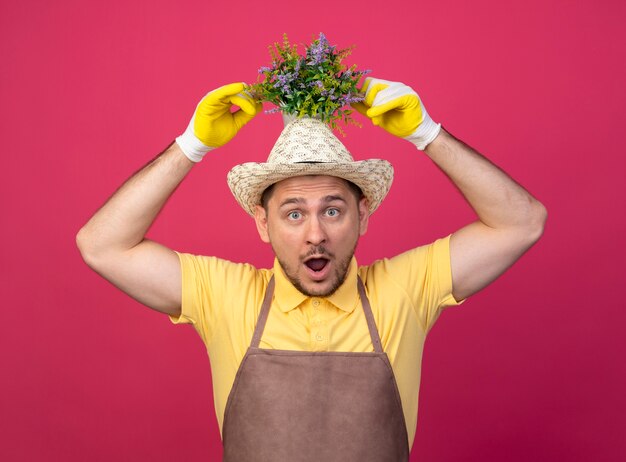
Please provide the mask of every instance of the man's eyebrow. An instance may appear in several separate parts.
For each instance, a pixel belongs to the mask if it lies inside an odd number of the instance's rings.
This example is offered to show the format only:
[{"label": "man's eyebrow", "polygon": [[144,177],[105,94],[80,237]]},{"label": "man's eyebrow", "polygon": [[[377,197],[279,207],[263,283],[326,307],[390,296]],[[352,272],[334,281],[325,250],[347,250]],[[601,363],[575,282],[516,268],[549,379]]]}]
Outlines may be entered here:
[{"label": "man's eyebrow", "polygon": [[279,206],[279,208],[286,206],[284,205],[293,204],[298,204],[303,203],[306,201],[302,198],[298,197],[291,197],[293,198],[288,198],[283,201]]},{"label": "man's eyebrow", "polygon": [[[294,204],[301,204],[306,203],[305,199],[301,197],[291,197],[284,200],[278,207],[281,208],[287,205]],[[323,201],[327,203],[335,201],[339,201],[347,203],[346,199],[340,195],[328,195],[323,198]]]},{"label": "man's eyebrow", "polygon": [[324,198],[324,200],[325,202],[340,201],[347,203],[346,199],[342,196],[338,195],[329,195]]}]

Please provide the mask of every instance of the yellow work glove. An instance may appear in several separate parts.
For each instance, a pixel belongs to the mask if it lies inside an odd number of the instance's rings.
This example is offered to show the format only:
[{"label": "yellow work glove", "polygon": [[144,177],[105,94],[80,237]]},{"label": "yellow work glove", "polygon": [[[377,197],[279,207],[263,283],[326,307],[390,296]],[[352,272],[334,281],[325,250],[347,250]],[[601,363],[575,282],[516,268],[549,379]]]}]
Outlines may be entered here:
[{"label": "yellow work glove", "polygon": [[402,83],[367,77],[360,92],[365,93],[364,102],[352,104],[355,109],[372,120],[373,124],[379,126],[394,135],[410,141],[420,150],[424,150],[428,144],[434,140],[439,133],[441,125],[436,123],[430,118],[417,93],[408,86]]},{"label": "yellow work glove", "polygon": [[[262,104],[245,91],[247,86],[243,83],[233,83],[218,88],[208,93],[197,106],[194,114],[186,130],[176,141],[185,155],[193,162],[199,162],[208,151],[225,144],[233,138],[241,128],[255,116],[262,108]],[[240,108],[236,111],[231,113],[231,108],[234,104]]]}]

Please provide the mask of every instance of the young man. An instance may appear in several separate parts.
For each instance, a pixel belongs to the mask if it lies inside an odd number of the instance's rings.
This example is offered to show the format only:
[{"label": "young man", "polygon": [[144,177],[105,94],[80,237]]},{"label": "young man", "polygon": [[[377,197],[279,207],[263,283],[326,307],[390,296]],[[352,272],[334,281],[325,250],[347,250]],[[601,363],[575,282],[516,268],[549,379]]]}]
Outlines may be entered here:
[{"label": "young man", "polygon": [[[255,220],[261,239],[272,245],[276,258],[272,269],[260,269],[219,259],[175,252],[145,238],[145,233],[166,201],[193,166],[210,150],[226,144],[262,107],[246,93],[244,84],[231,84],[209,93],[199,104],[187,130],[159,157],[127,181],[78,233],[77,244],[90,267],[141,303],[169,315],[174,322],[192,323],[206,345],[211,359],[216,412],[222,433],[225,461],[407,461],[416,427],[422,349],[427,333],[445,306],[457,304],[490,283],[515,262],[541,236],[547,213],[544,207],[510,177],[432,121],[415,92],[404,84],[371,78],[364,83],[365,101],[356,108],[389,133],[406,139],[428,155],[459,189],[480,218],[452,235],[366,267],[359,267],[353,255],[359,236],[366,232],[370,214],[380,205],[391,185],[394,170],[387,161],[376,159],[357,162],[326,126],[315,119],[298,119],[285,126],[266,163],[247,163],[232,168],[227,181],[238,202]],[[231,114],[233,104],[241,109]]]}]

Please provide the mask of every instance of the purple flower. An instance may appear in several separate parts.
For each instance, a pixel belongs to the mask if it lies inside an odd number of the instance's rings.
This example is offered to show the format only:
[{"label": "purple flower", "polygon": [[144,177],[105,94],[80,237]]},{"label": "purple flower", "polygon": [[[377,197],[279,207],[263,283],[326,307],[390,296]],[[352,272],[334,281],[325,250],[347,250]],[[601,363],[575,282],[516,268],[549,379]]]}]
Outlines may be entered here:
[{"label": "purple flower", "polygon": [[274,88],[279,88],[286,94],[291,94],[292,92],[289,84],[294,78],[294,74],[287,73],[285,74],[280,74],[276,76],[276,80],[273,85]]},{"label": "purple flower", "polygon": [[306,63],[309,65],[314,66],[318,65],[322,63],[324,59],[324,51],[320,49],[314,49],[316,50],[311,50],[310,55],[310,60]]},{"label": "purple flower", "polygon": [[263,66],[258,69],[258,73],[260,74],[271,71],[272,69],[271,67]]},{"label": "purple flower", "polygon": [[320,44],[321,44],[323,48],[329,51],[334,51],[336,47],[337,46],[330,46],[328,40],[327,42],[326,36],[322,33],[320,32],[318,40]]},{"label": "purple flower", "polygon": [[322,90],[321,95],[322,96],[327,97],[330,101],[334,101],[338,99],[339,97],[336,95],[334,95],[335,88],[331,88],[330,90]]},{"label": "purple flower", "polygon": [[329,46],[328,42],[324,34],[320,33],[319,39],[313,43],[307,51],[307,58],[309,58],[308,64],[313,66],[318,65],[323,62],[326,58],[326,54],[331,53],[335,48],[335,46]]},{"label": "purple flower", "polygon": [[352,103],[355,103],[360,102],[364,100],[364,96],[360,96],[349,94],[345,94],[347,95],[342,96],[339,102],[343,105],[348,105]]}]

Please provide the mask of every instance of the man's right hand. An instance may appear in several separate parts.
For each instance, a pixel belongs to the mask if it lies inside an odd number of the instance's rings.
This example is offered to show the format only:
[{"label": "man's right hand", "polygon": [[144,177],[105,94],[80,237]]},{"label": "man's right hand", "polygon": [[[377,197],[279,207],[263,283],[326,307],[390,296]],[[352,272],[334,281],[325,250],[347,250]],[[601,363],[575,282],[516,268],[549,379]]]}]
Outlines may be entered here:
[{"label": "man's right hand", "polygon": [[[222,146],[232,139],[242,127],[254,117],[262,108],[262,104],[254,99],[246,91],[246,85],[240,82],[223,86],[208,93],[197,106],[194,114],[186,130],[176,141],[185,155],[193,162],[199,162],[207,152],[217,147]],[[236,112],[230,112],[233,106],[240,107]]]}]

